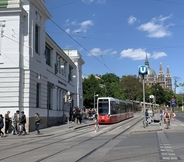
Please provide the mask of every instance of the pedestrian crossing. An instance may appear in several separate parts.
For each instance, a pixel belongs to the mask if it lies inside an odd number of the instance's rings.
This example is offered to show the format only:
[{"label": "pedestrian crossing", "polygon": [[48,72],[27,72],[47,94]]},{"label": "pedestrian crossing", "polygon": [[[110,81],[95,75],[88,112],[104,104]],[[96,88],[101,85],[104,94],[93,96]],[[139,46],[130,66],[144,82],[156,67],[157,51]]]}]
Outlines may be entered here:
[{"label": "pedestrian crossing", "polygon": [[180,159],[182,158],[178,157],[177,156],[172,148],[172,147],[169,142],[168,138],[166,137],[165,132],[157,132],[157,134],[159,146],[160,160],[162,161],[166,161],[171,160],[169,161],[178,160],[182,160]]}]

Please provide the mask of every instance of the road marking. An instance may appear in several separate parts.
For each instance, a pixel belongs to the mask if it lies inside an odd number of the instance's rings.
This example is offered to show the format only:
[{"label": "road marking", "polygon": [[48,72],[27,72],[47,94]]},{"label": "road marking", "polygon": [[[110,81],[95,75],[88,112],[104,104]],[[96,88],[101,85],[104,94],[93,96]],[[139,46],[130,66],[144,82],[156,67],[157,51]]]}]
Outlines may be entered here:
[{"label": "road marking", "polygon": [[119,129],[123,126],[120,126],[115,129]]},{"label": "road marking", "polygon": [[125,129],[127,129],[131,127],[132,126],[129,126],[125,127]]},{"label": "road marking", "polygon": [[176,156],[176,155],[173,149],[172,148],[172,147],[169,142],[169,141],[166,136],[164,132],[157,132],[157,134],[159,145],[160,154],[160,158],[161,162],[163,160],[172,160],[170,161],[175,160],[181,160],[181,158]]}]

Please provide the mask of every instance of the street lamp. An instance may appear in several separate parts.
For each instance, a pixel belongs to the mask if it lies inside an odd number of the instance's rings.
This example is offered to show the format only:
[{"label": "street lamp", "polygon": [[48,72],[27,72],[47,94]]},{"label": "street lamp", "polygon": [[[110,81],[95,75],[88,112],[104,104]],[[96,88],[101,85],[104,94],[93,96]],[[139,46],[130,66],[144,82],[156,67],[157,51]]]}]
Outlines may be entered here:
[{"label": "street lamp", "polygon": [[97,93],[96,95],[94,91],[94,109],[95,107],[95,97],[99,95]]}]

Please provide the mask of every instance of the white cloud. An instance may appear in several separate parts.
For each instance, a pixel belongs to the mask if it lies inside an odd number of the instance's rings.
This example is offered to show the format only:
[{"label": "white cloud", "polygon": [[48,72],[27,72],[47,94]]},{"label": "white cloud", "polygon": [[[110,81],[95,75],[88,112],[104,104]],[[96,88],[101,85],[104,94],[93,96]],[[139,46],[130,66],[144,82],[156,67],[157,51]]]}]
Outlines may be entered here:
[{"label": "white cloud", "polygon": [[152,56],[150,56],[154,59],[157,59],[162,57],[166,57],[168,55],[164,52],[154,52]]},{"label": "white cloud", "polygon": [[[140,49],[129,49],[121,51],[120,55],[120,59],[121,58],[125,57],[130,58],[134,60],[141,60],[145,59],[146,55],[146,53],[145,49],[138,48]],[[150,56],[149,52],[148,54],[147,52],[148,58]]]},{"label": "white cloud", "polygon": [[84,21],[78,24],[80,27],[79,28],[74,30],[73,32],[75,33],[79,33],[82,32],[86,33],[88,28],[90,28],[88,27],[93,25],[93,22],[91,20],[87,20],[85,21]]},{"label": "white cloud", "polygon": [[64,31],[69,34],[70,34],[70,28],[69,28]]},{"label": "white cloud", "polygon": [[147,32],[149,34],[146,36],[153,38],[160,38],[164,37],[169,36],[171,35],[171,31],[170,33],[169,28],[171,26],[173,26],[173,24],[164,25],[164,22],[168,19],[172,18],[172,15],[171,15],[164,17],[162,15],[157,18],[154,18],[150,21],[141,25],[137,28],[138,30]]},{"label": "white cloud", "polygon": [[105,4],[106,2],[106,0],[97,0],[97,3],[101,4]]},{"label": "white cloud", "polygon": [[106,2],[106,0],[82,0],[82,2],[90,4],[91,3],[95,2],[99,4],[105,4]]},{"label": "white cloud", "polygon": [[155,52],[152,54],[146,52],[145,49],[144,49],[138,48],[140,49],[128,49],[121,51],[120,55],[120,59],[123,58],[130,58],[134,60],[145,60],[146,56],[146,53],[149,59],[149,57],[155,59],[156,59],[167,56],[167,54],[163,52]]},{"label": "white cloud", "polygon": [[82,2],[87,3],[91,3],[95,0],[82,0]]},{"label": "white cloud", "polygon": [[135,18],[137,17],[131,16],[128,18],[128,22],[130,25],[134,24],[134,23],[137,19]]},{"label": "white cloud", "polygon": [[90,54],[87,55],[90,56],[91,56],[91,54],[94,56],[98,56],[110,54],[116,54],[117,52],[118,51],[114,51],[111,49],[107,49],[103,51],[99,48],[92,48],[94,49],[90,50]]},{"label": "white cloud", "polygon": [[113,55],[117,54],[117,51],[114,51],[110,53]]}]

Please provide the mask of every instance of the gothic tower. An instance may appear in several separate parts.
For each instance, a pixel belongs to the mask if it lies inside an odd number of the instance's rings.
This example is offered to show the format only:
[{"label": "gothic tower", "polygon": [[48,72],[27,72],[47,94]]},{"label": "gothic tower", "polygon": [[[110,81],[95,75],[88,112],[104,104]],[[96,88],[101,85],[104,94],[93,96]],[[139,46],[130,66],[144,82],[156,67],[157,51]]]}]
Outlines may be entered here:
[{"label": "gothic tower", "polygon": [[161,87],[165,89],[165,85],[164,74],[162,67],[162,63],[160,61],[160,66],[158,75],[158,79],[157,83],[161,86],[163,86]]},{"label": "gothic tower", "polygon": [[172,90],[172,81],[169,69],[169,66],[167,66],[166,80],[166,88],[168,88],[168,89]]}]

